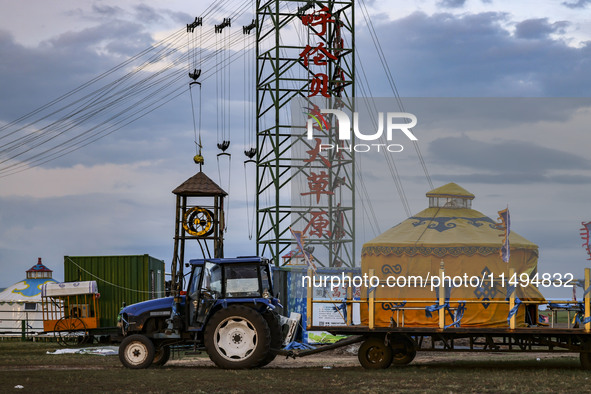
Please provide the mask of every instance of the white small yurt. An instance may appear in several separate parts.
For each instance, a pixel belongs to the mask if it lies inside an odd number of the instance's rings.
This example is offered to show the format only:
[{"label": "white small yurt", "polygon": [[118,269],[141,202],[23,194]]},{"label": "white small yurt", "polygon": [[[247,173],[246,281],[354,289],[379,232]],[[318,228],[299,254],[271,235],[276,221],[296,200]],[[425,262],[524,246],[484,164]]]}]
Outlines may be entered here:
[{"label": "white small yurt", "polygon": [[58,282],[52,278],[52,270],[43,265],[40,257],[37,264],[26,271],[26,278],[7,288],[0,293],[0,336],[9,336],[22,335],[24,329],[27,335],[37,333],[43,331],[43,322],[41,298],[41,286],[46,283]]}]

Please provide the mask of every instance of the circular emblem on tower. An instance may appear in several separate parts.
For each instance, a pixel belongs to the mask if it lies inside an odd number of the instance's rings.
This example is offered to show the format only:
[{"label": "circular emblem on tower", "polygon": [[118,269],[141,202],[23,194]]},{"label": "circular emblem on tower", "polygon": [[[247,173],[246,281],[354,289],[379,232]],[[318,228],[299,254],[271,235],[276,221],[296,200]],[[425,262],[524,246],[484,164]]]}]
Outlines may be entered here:
[{"label": "circular emblem on tower", "polygon": [[212,212],[204,208],[198,207],[194,207],[186,211],[185,211],[183,219],[183,227],[188,233],[192,235],[201,237],[209,235],[213,231],[214,215]]}]

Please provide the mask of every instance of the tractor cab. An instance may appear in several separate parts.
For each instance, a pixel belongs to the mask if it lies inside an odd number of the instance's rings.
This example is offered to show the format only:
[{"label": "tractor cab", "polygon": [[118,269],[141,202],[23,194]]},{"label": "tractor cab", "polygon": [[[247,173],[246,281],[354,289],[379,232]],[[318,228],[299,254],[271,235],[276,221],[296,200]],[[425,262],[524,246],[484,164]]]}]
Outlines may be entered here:
[{"label": "tractor cab", "polygon": [[192,268],[186,295],[186,323],[190,331],[200,331],[207,322],[208,317],[215,310],[236,303],[251,303],[275,307],[280,305],[274,295],[272,285],[271,274],[268,260],[260,257],[238,257],[232,258],[197,259],[190,260],[189,264]]}]

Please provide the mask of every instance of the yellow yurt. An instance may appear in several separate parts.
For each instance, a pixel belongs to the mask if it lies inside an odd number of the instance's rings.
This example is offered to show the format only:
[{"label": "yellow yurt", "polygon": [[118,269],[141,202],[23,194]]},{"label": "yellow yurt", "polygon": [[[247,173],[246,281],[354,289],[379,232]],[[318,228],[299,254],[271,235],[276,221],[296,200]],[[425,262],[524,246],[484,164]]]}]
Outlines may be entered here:
[{"label": "yellow yurt", "polygon": [[[362,272],[369,274],[371,269],[383,282],[390,276],[390,283],[404,284],[404,279],[412,276],[424,278],[439,275],[441,265],[446,275],[456,283],[445,283],[451,314],[461,301],[467,301],[459,326],[464,327],[508,327],[509,304],[490,302],[506,300],[509,272],[512,267],[517,274],[524,273],[532,277],[537,273],[538,246],[512,231],[510,233],[510,258],[508,263],[504,262],[499,253],[502,243],[503,230],[498,227],[496,221],[471,208],[474,195],[454,183],[450,183],[427,193],[429,207],[390,229],[362,246]],[[438,326],[438,312],[434,312],[430,318],[424,307],[437,304],[438,288],[431,289],[431,285],[411,286],[408,280],[406,285],[398,287],[378,286],[369,290],[378,301],[375,305],[375,323],[377,327],[392,326],[421,327]],[[522,326],[537,323],[537,307],[523,304],[517,309],[516,326]],[[516,286],[515,295],[522,301],[543,301],[543,297],[534,285]],[[452,323],[454,318],[446,311],[445,325]],[[362,311],[362,324],[368,324],[367,310]],[[413,300],[433,300],[425,303],[413,303]],[[504,276],[505,282],[498,280]],[[404,312],[399,308],[404,304]]]}]

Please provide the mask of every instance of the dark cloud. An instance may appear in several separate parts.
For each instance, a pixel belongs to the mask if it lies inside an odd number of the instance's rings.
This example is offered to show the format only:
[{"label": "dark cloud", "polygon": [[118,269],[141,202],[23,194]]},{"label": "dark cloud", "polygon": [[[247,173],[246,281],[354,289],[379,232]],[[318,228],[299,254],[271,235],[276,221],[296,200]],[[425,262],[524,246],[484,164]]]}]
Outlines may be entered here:
[{"label": "dark cloud", "polygon": [[100,5],[94,4],[90,13],[86,13],[79,9],[67,13],[71,15],[77,15],[92,20],[98,20],[107,18],[111,19],[118,18],[122,19],[129,18],[133,21],[148,26],[158,23],[169,21],[182,26],[194,19],[187,12],[175,11],[167,9],[157,9],[146,4],[142,3],[134,6],[129,11],[118,6]]},{"label": "dark cloud", "polygon": [[[416,13],[406,18],[391,22],[382,22],[378,27],[378,35],[400,37],[384,42],[384,50],[390,57],[395,78],[404,94],[443,95],[494,95],[513,96],[525,93],[539,95],[557,92],[575,97],[579,91],[588,94],[586,72],[591,53],[591,44],[579,49],[567,47],[564,43],[547,38],[549,31],[559,31],[561,22],[551,23],[546,20],[523,21],[518,28],[525,35],[538,31],[539,40],[523,43],[501,26],[511,22],[507,14],[487,13],[456,16],[449,14],[428,15]],[[9,121],[82,84],[151,45],[153,40],[143,24],[114,18],[78,32],[71,32],[49,39],[34,49],[18,45],[8,33],[0,34],[0,53],[12,53],[0,63],[6,72],[0,73],[0,83],[5,93],[0,99],[0,118]],[[48,165],[61,167],[79,163],[90,165],[110,161],[119,163],[145,159],[162,160],[173,151],[193,151],[191,134],[192,128],[189,99],[186,95],[137,123],[125,127],[122,137],[104,139],[93,145],[92,153],[85,148]],[[187,14],[157,10],[148,6],[138,6],[135,10],[147,20],[160,20],[158,14],[190,21]],[[360,53],[369,75],[376,79],[378,63],[371,60],[372,53],[364,43],[361,29]],[[203,130],[215,129],[215,117],[204,117]],[[236,75],[242,74],[239,61],[232,65]],[[121,10],[112,7],[98,10],[115,14]],[[114,114],[111,110],[95,120],[99,122]],[[211,106],[204,113],[216,112],[215,103],[208,101]],[[240,124],[241,113],[237,113],[231,124]],[[504,120],[513,115],[510,109],[502,112]],[[379,89],[386,84],[373,82]]]},{"label": "dark cloud", "polygon": [[551,33],[564,33],[565,28],[571,24],[565,21],[561,21],[553,23],[549,23],[548,18],[541,18],[539,19],[530,19],[519,22],[516,26],[515,34],[517,38],[532,39],[546,39]]},{"label": "dark cloud", "polygon": [[[591,184],[591,177],[585,176],[550,176],[537,173],[517,173],[493,174],[478,173],[468,174],[454,174],[451,178],[454,182],[470,184],[470,183],[491,184],[509,184],[516,185],[536,183],[564,185]],[[450,176],[439,175],[435,175],[431,178],[438,182],[445,183],[450,181]]]},{"label": "dark cloud", "polygon": [[[419,118],[418,131],[436,128],[453,130],[457,132],[494,131],[502,131],[510,127],[537,122],[544,122],[565,123],[571,120],[577,111],[588,111],[591,107],[591,98],[562,98],[540,97],[534,98],[512,97],[492,97],[466,98],[460,97],[430,98],[402,97],[406,109],[415,114]],[[374,100],[378,103],[380,111],[387,111],[397,107],[395,98]]]},{"label": "dark cloud", "polygon": [[[17,43],[10,34],[0,31],[0,53],[11,53],[0,62],[0,84],[4,92],[0,97],[0,119],[9,122],[46,104],[58,97],[90,81],[152,45],[154,41],[140,24],[114,19],[80,31],[65,33],[47,40],[36,47],[26,47]],[[186,127],[180,127],[177,119],[184,119],[171,103],[168,107],[168,117],[153,117],[145,122],[131,126],[123,122],[116,124],[109,119],[132,104],[133,96],[126,94],[118,107],[102,108],[98,104],[84,114],[93,114],[83,125],[89,130],[101,124],[114,126],[106,132],[120,128],[128,132],[129,136],[118,144],[111,137],[97,143],[96,156],[86,150],[77,151],[71,158],[65,157],[50,165],[65,166],[81,163],[89,165],[112,161],[118,163],[134,160],[158,160],[156,146],[148,143],[160,140],[165,125],[181,130],[188,128],[190,121],[187,117]],[[122,68],[105,79],[90,85],[82,94],[69,96],[68,100],[58,102],[40,115],[33,116],[30,120],[37,119],[77,99],[81,100],[67,111],[72,114],[70,123],[77,119],[75,112],[90,102],[82,97],[129,73],[130,68]],[[141,153],[136,149],[129,149],[130,155],[122,154],[121,147],[126,146],[131,147],[147,146],[148,150]],[[53,118],[49,115],[48,120],[35,124],[36,128],[46,127]],[[122,118],[136,110],[137,106],[131,108]],[[101,95],[95,93],[92,98],[97,101]],[[115,149],[108,149],[110,144],[114,144]],[[190,114],[190,106],[184,112]],[[64,140],[69,134],[63,134]],[[105,94],[112,94],[106,89]],[[60,116],[67,114],[63,111]]]},{"label": "dark cloud", "polygon": [[153,22],[151,23],[162,21],[163,19],[162,13],[152,7],[148,6],[144,4],[140,4],[136,6],[135,5],[134,9],[137,15],[137,18],[145,22]]},{"label": "dark cloud", "polygon": [[[108,90],[106,94],[124,93],[116,105],[104,108],[100,105],[91,105],[92,111],[83,112],[93,116],[69,134],[64,134],[63,138],[80,134],[95,127],[105,131],[100,135],[105,137],[92,144],[92,148],[82,148],[43,165],[48,168],[65,167],[81,164],[89,166],[102,163],[126,163],[148,160],[165,160],[182,155],[190,166],[195,150],[191,104],[184,61],[181,68],[162,72],[169,63],[153,65],[161,73],[134,75],[130,82],[136,83],[141,78],[155,77],[165,82],[158,85],[149,82],[142,85],[142,91],[134,90],[124,91],[131,85],[123,84],[112,91]],[[114,67],[152,44],[153,40],[139,24],[127,23],[118,19],[78,32],[70,32],[48,40],[35,48],[28,48],[17,44],[9,34],[0,32],[0,50],[13,54],[3,62],[7,71],[0,74],[0,84],[6,94],[0,97],[0,118],[8,122],[49,102],[57,96],[77,87]],[[209,97],[211,90],[204,89],[201,124],[206,152],[216,152],[216,115],[217,102]],[[124,76],[133,67],[126,67],[90,86],[75,98],[88,94]],[[240,102],[231,112],[231,125],[240,132],[234,134],[242,137],[243,106]],[[152,97],[163,98],[152,107],[153,111],[134,122],[130,123],[138,110]],[[239,148],[242,138],[232,139],[230,150],[242,157],[243,153]],[[232,63],[232,74],[242,75],[242,61]],[[237,83],[234,89],[234,98],[239,100],[242,96],[242,83]],[[198,90],[194,88],[195,112],[200,104]],[[215,79],[205,85],[215,89]],[[103,96],[90,94],[93,101]],[[46,113],[65,104],[61,102]],[[78,115],[70,117],[71,122],[78,119]],[[40,63],[44,65],[43,73],[39,71]],[[49,122],[41,122],[36,127],[41,127]],[[171,94],[164,97],[162,89]],[[78,107],[73,106],[68,110],[73,111]],[[141,110],[138,115],[148,112]]]},{"label": "dark cloud", "polygon": [[96,77],[153,43],[153,39],[139,25],[115,19],[90,28],[75,32],[68,32],[45,41],[36,47],[26,47],[15,42],[14,38],[6,32],[0,32],[0,53],[10,53],[10,56],[3,56],[0,65],[0,84],[4,93],[0,97],[0,118],[9,121],[42,105]]},{"label": "dark cloud", "polygon": [[195,17],[194,15],[193,18],[190,14],[183,12],[178,12],[167,10],[163,10],[165,11],[162,11],[170,20],[181,25],[186,24],[188,24],[194,21]]},{"label": "dark cloud", "polygon": [[95,4],[92,5],[92,10],[94,14],[104,17],[107,17],[112,18],[120,16],[121,14],[125,12],[123,9],[117,6],[101,5],[95,3]]},{"label": "dark cloud", "polygon": [[578,0],[574,2],[562,2],[563,5],[569,8],[574,9],[580,8],[584,8],[588,5],[591,4],[591,0]]},{"label": "dark cloud", "polygon": [[460,8],[464,6],[466,2],[466,0],[442,0],[437,4],[440,6],[446,8]]},{"label": "dark cloud", "polygon": [[[376,29],[379,37],[392,37],[381,43],[401,95],[412,96],[446,97],[453,96],[535,96],[557,96],[586,97],[591,89],[591,80],[588,76],[588,70],[591,65],[591,42],[584,43],[580,48],[570,47],[562,40],[552,38],[538,32],[538,40],[523,40],[510,33],[505,27],[513,21],[508,14],[496,12],[456,15],[445,13],[430,15],[418,12],[404,18],[379,24]],[[380,70],[370,81],[375,88],[373,96],[388,96],[393,93],[378,79],[384,74]],[[364,29],[359,29],[357,35],[358,45],[362,48],[371,48],[372,44]],[[364,66],[381,63],[370,51],[365,51],[361,57]],[[565,27],[563,22],[549,23],[546,28],[556,32]],[[527,23],[520,28],[524,35],[528,32]],[[544,27],[543,23],[538,23],[538,28]],[[534,29],[530,28],[529,35],[533,34]]]},{"label": "dark cloud", "polygon": [[195,17],[185,12],[175,11],[164,9],[156,9],[145,4],[141,4],[134,7],[135,14],[135,18],[142,23],[150,23],[148,24],[158,23],[169,20],[176,24],[180,25],[181,27],[193,21]]},{"label": "dark cloud", "polygon": [[[65,33],[55,38],[50,39],[42,43],[39,48],[51,49],[52,52],[57,52],[73,60],[77,58],[85,55],[89,56],[104,57],[104,53],[97,53],[97,49],[107,48],[112,43],[120,43],[119,48],[124,48],[127,42],[128,53],[119,51],[112,53],[112,55],[122,55],[128,57],[140,50],[150,46],[153,42],[151,35],[144,30],[143,26],[136,23],[115,19],[96,26],[79,31]],[[113,62],[120,59],[114,58]]]},{"label": "dark cloud", "polygon": [[514,141],[509,140],[492,143],[474,140],[464,135],[460,137],[448,137],[435,140],[429,145],[429,159],[437,164],[460,166],[476,173],[469,175],[454,175],[454,179],[463,181],[487,183],[524,183],[543,182],[566,183],[591,183],[591,177],[574,175],[558,176],[548,173],[554,170],[578,170],[591,168],[591,160],[555,149],[539,146],[532,142]]}]

